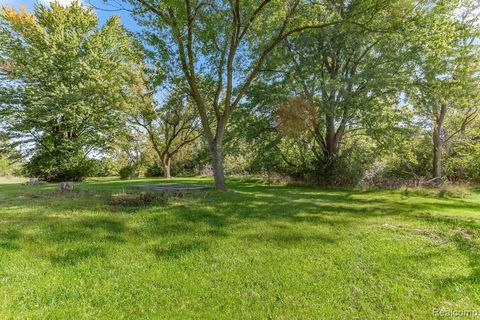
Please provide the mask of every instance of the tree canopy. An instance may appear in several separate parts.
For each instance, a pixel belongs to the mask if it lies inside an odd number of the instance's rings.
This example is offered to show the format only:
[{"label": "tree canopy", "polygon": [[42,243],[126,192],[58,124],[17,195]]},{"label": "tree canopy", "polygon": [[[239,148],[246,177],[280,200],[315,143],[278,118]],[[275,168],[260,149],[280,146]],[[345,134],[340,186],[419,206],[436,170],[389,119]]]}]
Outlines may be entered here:
[{"label": "tree canopy", "polygon": [[127,9],[138,25],[137,33],[128,32],[116,15],[100,25],[93,9],[78,2],[63,6],[55,2],[48,6],[37,4],[33,12],[3,7],[0,22],[0,117],[0,135],[5,142],[1,149],[4,156],[20,154],[28,174],[51,180],[79,179],[88,174],[86,169],[101,166],[103,173],[122,171],[131,175],[213,174],[217,190],[226,190],[225,174],[271,174],[315,184],[336,185],[415,180],[479,180],[478,168],[480,72],[478,2],[469,0],[335,0],[331,1],[281,0],[125,0],[120,9]]},{"label": "tree canopy", "polygon": [[30,174],[50,180],[81,179],[88,165],[84,162],[87,155],[102,150],[112,135],[122,125],[119,108],[129,100],[129,89],[138,75],[141,56],[135,41],[121,25],[118,17],[112,16],[101,28],[94,12],[75,1],[69,6],[63,6],[53,1],[49,7],[38,3],[32,13],[27,13],[24,8],[19,11],[6,7],[2,8],[0,20],[0,72],[2,89],[0,93],[2,123],[9,134],[12,143],[23,147],[25,155],[31,157],[26,171]]}]

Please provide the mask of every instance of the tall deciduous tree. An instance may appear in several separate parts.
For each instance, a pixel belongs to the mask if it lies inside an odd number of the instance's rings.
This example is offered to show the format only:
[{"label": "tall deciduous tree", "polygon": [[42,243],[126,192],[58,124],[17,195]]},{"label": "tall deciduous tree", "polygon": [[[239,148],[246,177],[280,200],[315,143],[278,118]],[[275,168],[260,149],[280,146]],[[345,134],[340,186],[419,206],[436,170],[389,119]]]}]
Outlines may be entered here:
[{"label": "tall deciduous tree", "polygon": [[105,140],[110,139],[117,124],[119,113],[114,110],[127,102],[127,90],[138,72],[139,55],[135,43],[121,24],[118,17],[112,16],[101,28],[94,12],[77,2],[65,7],[54,1],[48,6],[37,4],[32,14],[23,9],[19,11],[3,6],[0,17],[0,75],[1,79],[0,106],[2,124],[15,144],[28,148],[33,154],[30,160],[30,173],[50,180],[79,179],[83,178],[84,160],[88,154],[103,147]]},{"label": "tall deciduous tree", "polygon": [[[479,76],[480,48],[478,44],[479,32],[477,19],[469,17],[469,13],[475,12],[479,9],[478,4],[467,7],[460,5],[465,4],[461,1],[441,2],[432,7],[429,13],[412,36],[412,40],[419,48],[417,58],[413,62],[415,70],[410,95],[412,101],[417,109],[420,116],[428,121],[431,129],[433,155],[432,172],[433,178],[443,178],[442,159],[444,151],[444,144],[460,133],[465,132],[466,128],[474,122],[478,115],[478,104],[480,100],[480,80]],[[453,116],[456,120],[450,121]]]},{"label": "tall deciduous tree", "polygon": [[[223,141],[229,118],[242,100],[246,92],[271,53],[283,40],[296,33],[313,28],[321,28],[337,23],[340,19],[328,9],[328,1],[315,2],[300,0],[223,1],[213,0],[177,0],[173,1],[153,0],[128,0],[134,7],[136,16],[147,29],[147,40],[160,51],[159,57],[166,57],[170,65],[182,75],[188,84],[190,93],[202,123],[204,134],[208,142],[216,186],[218,190],[226,190],[223,163]],[[214,89],[209,93],[202,92],[199,79],[210,81]],[[210,112],[216,118],[212,125],[210,119]]]},{"label": "tall deciduous tree", "polygon": [[[405,67],[411,56],[411,48],[402,44],[403,40],[403,29],[407,27],[422,8],[416,1],[353,1],[337,0],[332,2],[343,20],[348,21],[354,17],[363,24],[343,24],[305,32],[283,42],[265,69],[262,79],[264,84],[259,85],[269,91],[278,87],[285,96],[286,103],[281,103],[273,114],[279,131],[282,135],[293,140],[297,146],[304,145],[302,153],[308,152],[307,158],[312,159],[318,180],[330,179],[332,168],[338,157],[345,139],[360,134],[366,134],[384,138],[388,129],[394,129],[399,119],[396,104],[405,74]],[[382,10],[373,15],[367,9],[374,3],[378,6],[383,6]],[[297,165],[288,155],[284,155],[284,161]],[[267,102],[274,108],[274,100],[266,95]],[[284,135],[287,128],[298,136]]]}]

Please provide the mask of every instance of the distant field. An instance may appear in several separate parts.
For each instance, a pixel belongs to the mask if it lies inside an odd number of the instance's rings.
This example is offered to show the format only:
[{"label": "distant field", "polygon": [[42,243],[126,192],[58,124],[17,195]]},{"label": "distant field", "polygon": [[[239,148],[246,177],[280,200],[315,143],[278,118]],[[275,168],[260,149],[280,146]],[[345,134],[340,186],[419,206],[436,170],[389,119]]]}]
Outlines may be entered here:
[{"label": "distant field", "polygon": [[[454,310],[480,310],[480,189],[366,191],[358,190],[329,190],[284,186],[269,186],[254,180],[229,179],[229,192],[219,193],[212,191],[180,194],[142,205],[116,205],[108,200],[130,194],[129,185],[150,183],[166,183],[161,179],[141,179],[127,182],[109,178],[94,179],[77,185],[74,193],[59,193],[54,184],[30,187],[21,185],[21,180],[0,179],[0,319],[135,319],[434,319],[433,309]],[[175,183],[211,183],[210,178],[171,179]]]}]

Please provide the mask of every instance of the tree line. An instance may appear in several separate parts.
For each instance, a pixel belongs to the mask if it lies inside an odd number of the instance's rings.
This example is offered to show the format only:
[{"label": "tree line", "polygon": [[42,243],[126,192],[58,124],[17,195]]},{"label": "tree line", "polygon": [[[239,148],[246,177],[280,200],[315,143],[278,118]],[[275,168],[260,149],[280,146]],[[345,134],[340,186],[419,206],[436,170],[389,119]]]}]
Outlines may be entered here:
[{"label": "tree line", "polygon": [[52,181],[78,180],[90,175],[123,170],[125,177],[143,174],[172,176],[172,167],[175,173],[198,173],[201,167],[210,167],[218,190],[226,190],[225,173],[261,173],[266,171],[316,184],[333,185],[355,185],[360,182],[418,178],[474,181],[480,179],[479,84],[479,7],[476,1],[333,0],[317,1],[296,0],[230,1],[206,0],[129,0],[125,3],[141,28],[140,32],[130,33],[114,15],[101,27],[93,10],[77,2],[65,7],[53,2],[49,6],[37,4],[33,12],[3,7],[0,19],[0,127],[4,156],[20,158],[26,174]]}]

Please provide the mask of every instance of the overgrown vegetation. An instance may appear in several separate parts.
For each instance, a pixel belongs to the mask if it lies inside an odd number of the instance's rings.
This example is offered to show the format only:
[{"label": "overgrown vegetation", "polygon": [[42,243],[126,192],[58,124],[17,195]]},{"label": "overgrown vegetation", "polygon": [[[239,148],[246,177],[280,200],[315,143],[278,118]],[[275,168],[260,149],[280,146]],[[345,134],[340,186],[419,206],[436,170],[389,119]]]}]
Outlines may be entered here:
[{"label": "overgrown vegetation", "polygon": [[134,208],[156,205],[160,206],[165,205],[171,196],[177,198],[182,196],[182,192],[176,192],[172,195],[170,192],[148,191],[135,191],[137,192],[121,190],[123,191],[107,196],[106,203],[112,206],[128,208]]}]

